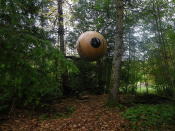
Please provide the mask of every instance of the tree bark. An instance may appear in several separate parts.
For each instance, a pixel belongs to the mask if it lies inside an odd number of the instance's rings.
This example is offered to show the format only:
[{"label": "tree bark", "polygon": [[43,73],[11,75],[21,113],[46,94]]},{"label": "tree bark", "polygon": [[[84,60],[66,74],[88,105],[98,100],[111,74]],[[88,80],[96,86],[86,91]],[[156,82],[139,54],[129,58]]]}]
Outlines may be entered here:
[{"label": "tree bark", "polygon": [[58,5],[58,42],[60,46],[60,50],[65,56],[65,51],[64,36],[64,25],[63,10],[63,0],[57,0],[57,5],[58,3],[57,7]]},{"label": "tree bark", "polygon": [[113,60],[112,65],[112,69],[110,85],[110,86],[109,103],[113,104],[117,104],[119,101],[119,95],[120,79],[120,74],[122,58],[124,50],[123,33],[124,28],[123,24],[124,14],[124,4],[123,0],[115,0],[116,8],[117,12],[116,13],[117,18],[116,19],[116,40],[115,44]]}]

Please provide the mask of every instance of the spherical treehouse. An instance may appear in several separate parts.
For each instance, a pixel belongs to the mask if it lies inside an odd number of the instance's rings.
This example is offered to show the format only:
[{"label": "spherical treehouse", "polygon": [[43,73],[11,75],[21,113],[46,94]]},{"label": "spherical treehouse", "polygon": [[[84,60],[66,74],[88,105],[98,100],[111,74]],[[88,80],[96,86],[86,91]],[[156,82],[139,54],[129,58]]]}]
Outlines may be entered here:
[{"label": "spherical treehouse", "polygon": [[80,36],[77,41],[77,50],[81,58],[82,56],[82,58],[90,61],[94,61],[99,59],[104,56],[105,52],[106,54],[107,47],[107,43],[105,39],[100,33],[93,31],[88,31],[84,33],[80,35]]}]

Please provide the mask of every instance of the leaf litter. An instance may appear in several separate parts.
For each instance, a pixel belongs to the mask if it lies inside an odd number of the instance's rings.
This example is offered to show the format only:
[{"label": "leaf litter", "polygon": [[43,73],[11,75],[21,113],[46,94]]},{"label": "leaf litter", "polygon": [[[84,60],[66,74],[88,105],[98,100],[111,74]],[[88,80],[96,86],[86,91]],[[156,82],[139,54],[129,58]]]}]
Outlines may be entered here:
[{"label": "leaf litter", "polygon": [[107,95],[99,95],[97,96],[93,95],[89,95],[87,100],[81,100],[73,98],[64,99],[61,103],[55,103],[51,105],[54,110],[55,115],[54,117],[50,117],[54,115],[53,114],[52,112],[50,116],[48,115],[44,115],[48,113],[46,112],[42,117],[46,119],[42,119],[41,120],[41,115],[35,115],[31,117],[28,116],[23,112],[17,117],[8,120],[0,124],[0,131],[54,131],[129,131],[129,125],[128,121],[124,120],[121,115],[121,111],[116,109],[117,108],[109,108],[105,106],[106,101],[107,99]]}]

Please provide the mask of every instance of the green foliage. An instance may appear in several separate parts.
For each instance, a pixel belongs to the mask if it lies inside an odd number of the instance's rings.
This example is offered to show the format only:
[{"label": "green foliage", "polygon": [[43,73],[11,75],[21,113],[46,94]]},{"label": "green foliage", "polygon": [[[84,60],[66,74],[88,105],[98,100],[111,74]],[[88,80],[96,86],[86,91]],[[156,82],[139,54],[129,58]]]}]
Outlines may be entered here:
[{"label": "green foliage", "polygon": [[[151,78],[154,82],[155,85],[158,85],[157,88],[159,90],[161,89],[158,87],[167,88],[174,88],[174,84],[175,78],[174,76],[175,72],[174,63],[174,59],[173,59],[175,55],[174,52],[174,26],[170,23],[174,21],[173,14],[174,16],[174,8],[170,4],[174,4],[172,0],[168,2],[163,0],[155,0],[153,1],[146,1],[148,2],[146,3],[151,5],[145,7],[146,10],[141,12],[142,16],[140,17],[143,21],[138,21],[143,24],[143,28],[149,32],[147,33],[143,33],[143,37],[141,46],[141,50],[146,52],[144,56],[145,59],[147,59],[145,63],[146,63],[146,71],[148,76],[147,77]],[[149,35],[153,33],[153,36]],[[153,23],[150,22],[152,21]]]},{"label": "green foliage", "polygon": [[[146,94],[146,93],[152,94],[156,94],[157,93],[156,90],[157,88],[155,86],[151,86],[145,87],[147,86],[140,86],[142,87],[137,87],[136,93],[137,92],[139,94]],[[147,92],[147,91],[148,91],[149,92]]]},{"label": "green foliage", "polygon": [[127,60],[126,62],[125,60],[122,64],[121,73],[121,91],[125,93],[130,93],[135,94],[137,89],[137,84],[140,80],[141,82],[143,78],[143,73],[140,69],[140,67],[142,63],[141,61]]},{"label": "green foliage", "polygon": [[151,127],[157,127],[161,128],[161,126],[166,125],[171,125],[175,124],[175,114],[174,109],[175,111],[175,107],[174,105],[166,104],[162,104],[158,105],[140,105],[133,107],[129,108],[121,114],[132,123],[132,127],[139,129],[143,128],[145,129],[149,129]]},{"label": "green foliage", "polygon": [[[81,60],[77,60],[79,61],[75,62],[76,65],[79,70],[79,73],[77,74],[73,74],[69,76],[69,81],[72,92],[72,95],[78,94],[76,95],[83,93],[81,92],[87,91],[93,93],[97,93],[97,89],[98,91],[101,89],[98,89],[98,82],[97,84],[98,80],[96,74],[96,70],[97,66],[95,62],[93,63]],[[102,88],[101,90],[103,90]]]},{"label": "green foliage", "polygon": [[160,86],[156,86],[156,93],[161,96],[170,97],[168,98],[173,98],[175,91],[175,89],[171,87],[166,87],[159,85]]},{"label": "green foliage", "polygon": [[[115,38],[115,29],[114,31],[115,25],[115,17],[114,12],[115,14],[115,8],[112,0],[99,0],[91,1],[93,0],[88,1],[84,0],[80,0],[79,2],[75,3],[73,7],[74,11],[75,12],[72,12],[71,22],[72,22],[74,30],[73,31],[69,31],[69,34],[67,38],[66,38],[70,47],[73,47],[76,43],[76,38],[83,32],[90,30],[96,31],[102,33],[106,39],[107,39],[110,44],[114,44]],[[73,24],[76,23],[78,24]]]},{"label": "green foliage", "polygon": [[14,108],[14,105],[23,107],[29,105],[29,107],[35,108],[41,106],[43,102],[47,102],[53,99],[58,98],[62,96],[61,75],[68,71],[71,74],[77,72],[78,70],[72,61],[67,61],[64,57],[59,51],[58,49],[54,47],[52,39],[50,37],[48,32],[44,30],[44,23],[45,19],[40,20],[42,8],[47,7],[48,1],[43,2],[38,0],[25,1],[15,0],[2,0],[0,3],[0,111],[10,108]]}]

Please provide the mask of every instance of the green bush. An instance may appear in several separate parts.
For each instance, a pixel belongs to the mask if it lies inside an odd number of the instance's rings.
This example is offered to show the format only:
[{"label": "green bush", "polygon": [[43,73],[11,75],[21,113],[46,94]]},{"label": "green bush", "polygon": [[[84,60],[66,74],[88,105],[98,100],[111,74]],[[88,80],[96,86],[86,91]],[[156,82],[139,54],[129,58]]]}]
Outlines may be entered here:
[{"label": "green bush", "polygon": [[79,60],[75,62],[76,65],[79,70],[79,72],[80,73],[76,74],[69,75],[69,82],[72,93],[72,95],[75,95],[77,93],[81,94],[83,92],[87,92],[94,93],[101,92],[98,90],[102,90],[97,87],[98,83],[97,75],[96,70],[97,66],[96,63],[84,61],[85,60]]},{"label": "green bush", "polygon": [[122,114],[124,117],[130,121],[133,127],[138,128],[145,128],[156,127],[160,127],[164,125],[171,125],[175,124],[175,107],[174,105],[166,104],[162,104],[158,105],[140,105],[133,107],[132,107],[128,109],[124,112]]},{"label": "green bush", "polygon": [[[7,0],[2,0],[0,6],[0,26],[1,24],[0,33],[0,111],[9,111],[6,109],[13,108],[16,106],[20,106],[22,107],[26,106],[30,107],[35,108],[42,105],[42,103],[59,97],[63,94],[62,93],[61,76],[66,72],[72,73],[78,70],[74,64],[70,60],[66,60],[62,54],[60,53],[59,49],[54,46],[52,36],[50,33],[45,30],[44,25],[46,19],[42,15],[41,10],[48,6],[49,1],[32,0],[31,1]],[[41,25],[43,26],[41,29]]]},{"label": "green bush", "polygon": [[[14,68],[12,64],[9,65],[10,70],[6,70],[7,65],[6,64],[4,68],[2,68],[0,78],[0,111],[6,110],[7,109],[13,105],[22,107],[30,105],[32,106],[28,106],[34,108],[42,106],[43,102],[47,102],[60,97],[62,96],[62,90],[61,79],[60,81],[61,75],[65,72],[69,72],[69,74],[73,74],[78,71],[78,70],[74,64],[70,61],[66,60],[56,49],[50,47],[50,51],[44,52],[46,56],[44,60],[40,61],[41,57],[36,54],[35,58],[36,57],[38,57],[37,64],[33,65],[34,64],[28,64],[26,63],[30,61],[26,61],[25,65],[21,66],[16,69],[12,69]],[[56,59],[57,63],[54,63]],[[34,59],[33,62],[35,62]]]}]

